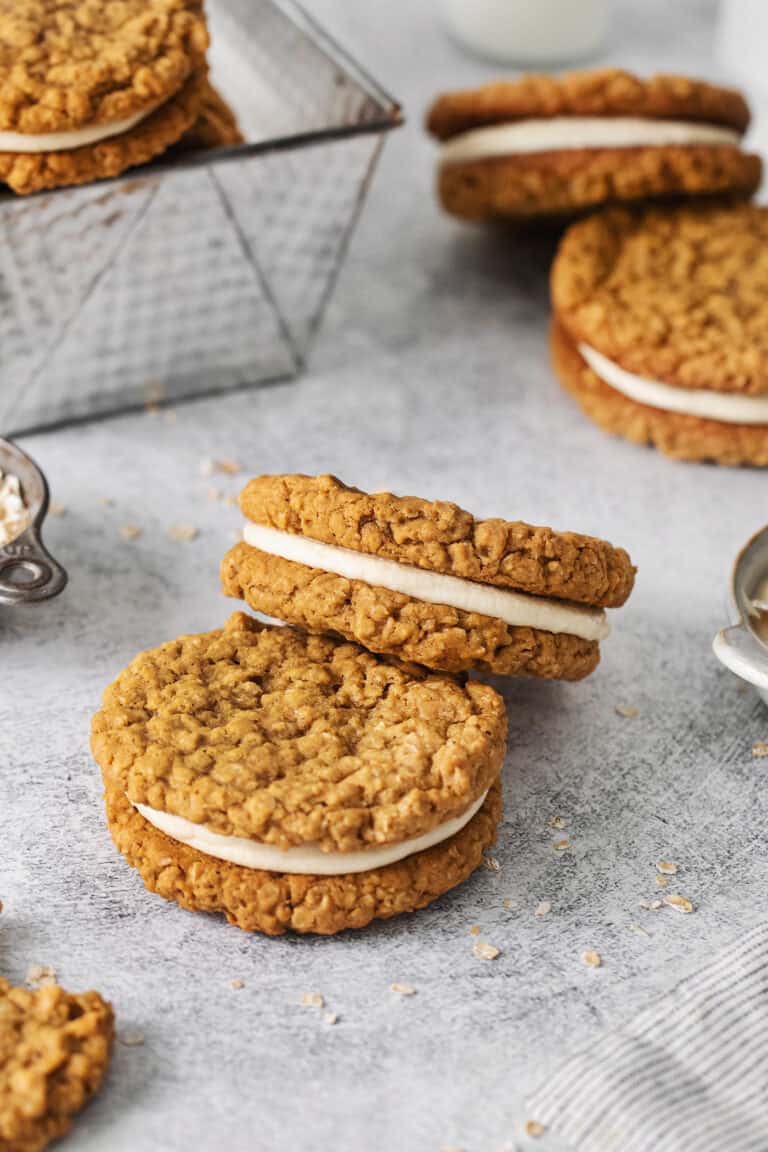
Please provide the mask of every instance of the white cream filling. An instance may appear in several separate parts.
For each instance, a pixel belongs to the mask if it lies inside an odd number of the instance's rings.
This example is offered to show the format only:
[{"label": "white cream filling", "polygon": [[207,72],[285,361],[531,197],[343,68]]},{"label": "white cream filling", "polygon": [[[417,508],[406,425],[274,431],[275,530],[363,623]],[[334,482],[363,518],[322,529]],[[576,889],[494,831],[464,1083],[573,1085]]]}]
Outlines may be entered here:
[{"label": "white cream filling", "polygon": [[153,108],[139,112],[131,117],[105,124],[98,124],[61,132],[38,134],[30,134],[11,131],[0,131],[0,152],[7,152],[31,154],[73,150],[128,132],[153,112]]},{"label": "white cream filling", "polygon": [[540,119],[528,119],[473,129],[449,139],[441,145],[439,159],[442,164],[460,163],[517,154],[530,154],[549,151],[582,149],[707,145],[739,146],[741,138],[737,131],[713,124],[628,117],[596,117],[564,116]]},{"label": "white cream filling", "polygon": [[272,529],[249,521],[244,528],[244,541],[271,555],[409,596],[424,602],[446,605],[464,611],[497,618],[513,627],[529,627],[553,633],[567,633],[589,641],[599,641],[608,635],[609,627],[604,610],[597,609],[494,587],[450,575],[423,570],[412,566],[313,540],[303,536]]},{"label": "white cream filling", "polygon": [[459,832],[479,810],[485,799],[487,791],[460,816],[444,822],[425,834],[394,844],[349,852],[326,852],[315,845],[295,846],[285,850],[244,837],[228,836],[211,831],[204,825],[140,804],[133,805],[146,820],[166,835],[209,856],[251,869],[282,873],[309,875],[343,875],[381,868],[439,844]]},{"label": "white cream filling", "polygon": [[671,386],[658,381],[645,379],[627,371],[586,344],[578,344],[579,352],[592,370],[607,384],[636,402],[664,410],[733,424],[768,425],[768,397],[746,396],[680,388]]}]

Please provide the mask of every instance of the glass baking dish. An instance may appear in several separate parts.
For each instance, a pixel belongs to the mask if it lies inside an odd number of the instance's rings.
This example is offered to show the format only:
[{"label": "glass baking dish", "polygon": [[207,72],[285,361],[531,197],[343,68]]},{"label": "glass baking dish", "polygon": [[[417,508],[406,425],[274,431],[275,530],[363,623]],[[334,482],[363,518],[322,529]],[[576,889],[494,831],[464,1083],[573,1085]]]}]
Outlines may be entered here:
[{"label": "glass baking dish", "polygon": [[235,111],[247,143],[233,148],[202,151],[156,162],[114,180],[22,198],[0,193],[0,434],[10,435],[152,403],[160,403],[293,376],[302,370],[387,131],[401,122],[398,105],[291,0],[209,0],[211,80]]}]

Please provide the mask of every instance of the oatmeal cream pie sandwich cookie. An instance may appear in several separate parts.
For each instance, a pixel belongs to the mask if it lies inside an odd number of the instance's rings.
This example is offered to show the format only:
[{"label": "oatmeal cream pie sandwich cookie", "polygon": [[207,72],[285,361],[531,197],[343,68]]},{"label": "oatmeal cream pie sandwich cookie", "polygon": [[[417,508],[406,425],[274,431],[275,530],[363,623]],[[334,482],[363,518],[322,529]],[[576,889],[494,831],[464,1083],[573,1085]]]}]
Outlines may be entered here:
[{"label": "oatmeal cream pie sandwich cookie", "polygon": [[114,1030],[112,1007],[97,993],[71,994],[55,984],[34,989],[14,987],[0,977],[0,1151],[5,1152],[39,1152],[70,1130],[75,1115],[81,1111],[101,1086],[109,1062]]},{"label": "oatmeal cream pie sandwich cookie", "polygon": [[471,220],[568,216],[608,203],[721,194],[750,196],[761,182],[761,158],[742,149],[742,136],[749,124],[749,108],[739,92],[682,76],[657,75],[646,79],[615,69],[555,75],[532,75],[439,96],[428,113],[427,128],[441,145],[438,160],[438,197],[447,212]]},{"label": "oatmeal cream pie sandwich cookie", "polygon": [[639,443],[650,443],[671,457],[733,465],[768,466],[768,208],[752,204],[641,211],[612,210],[573,225],[563,238],[551,272],[552,311],[551,346],[554,368],[561,382],[591,418],[604,429]]},{"label": "oatmeal cream pie sandwich cookie", "polygon": [[423,907],[470,876],[494,840],[502,809],[499,773],[505,752],[506,720],[503,699],[491,688],[381,658],[338,638],[316,637],[289,627],[269,626],[237,612],[221,630],[181,638],[139,655],[107,690],[92,726],[92,750],[103,772],[108,822],[114,841],[150,889],[188,909],[222,913],[239,928],[275,935],[288,931],[330,934]]},{"label": "oatmeal cream pie sandwich cookie", "polygon": [[147,162],[179,140],[197,122],[205,93],[208,37],[200,0],[121,0],[106,5],[89,0],[0,0],[0,181],[21,194],[113,177],[130,167]]},{"label": "oatmeal cream pie sandwich cookie", "polygon": [[453,503],[359,491],[331,476],[276,475],[253,478],[241,493],[240,506],[246,517],[243,540],[228,552],[221,567],[225,593],[244,600],[251,608],[316,633],[339,634],[372,650],[454,673],[471,670],[577,680],[589,674],[599,662],[599,643],[609,632],[604,608],[622,605],[631,591],[635,571],[626,552],[599,539],[500,519],[479,520]]}]

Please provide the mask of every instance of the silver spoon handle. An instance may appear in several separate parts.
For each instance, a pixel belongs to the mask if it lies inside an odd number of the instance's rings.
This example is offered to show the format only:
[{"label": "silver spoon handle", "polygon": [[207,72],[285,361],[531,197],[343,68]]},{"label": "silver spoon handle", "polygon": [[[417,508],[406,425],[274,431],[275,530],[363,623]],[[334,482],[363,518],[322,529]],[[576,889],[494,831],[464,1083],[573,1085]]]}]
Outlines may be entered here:
[{"label": "silver spoon handle", "polygon": [[67,582],[66,572],[46,550],[39,536],[37,525],[32,524],[20,535],[0,549],[0,605],[16,605],[40,601],[55,596],[62,591]]}]

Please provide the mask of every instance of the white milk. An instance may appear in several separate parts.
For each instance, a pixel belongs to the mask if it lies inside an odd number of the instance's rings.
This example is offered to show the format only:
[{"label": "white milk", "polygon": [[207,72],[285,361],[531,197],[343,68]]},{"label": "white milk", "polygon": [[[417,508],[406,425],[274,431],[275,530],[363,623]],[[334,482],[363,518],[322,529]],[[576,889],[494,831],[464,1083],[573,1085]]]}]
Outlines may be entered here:
[{"label": "white milk", "polygon": [[[544,65],[586,58],[600,47],[607,29],[609,0],[440,0],[449,29],[453,37],[473,52],[499,62],[522,65]],[[761,1],[768,9],[768,0]]]}]

